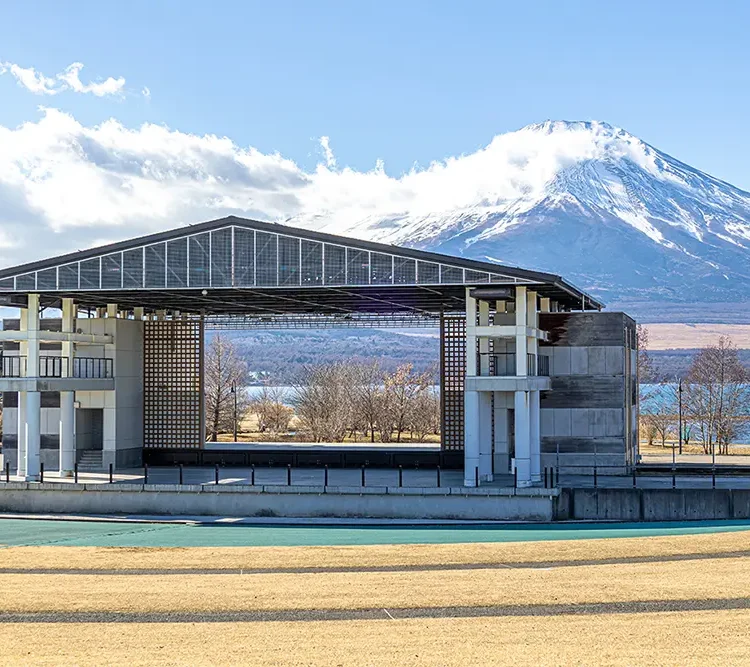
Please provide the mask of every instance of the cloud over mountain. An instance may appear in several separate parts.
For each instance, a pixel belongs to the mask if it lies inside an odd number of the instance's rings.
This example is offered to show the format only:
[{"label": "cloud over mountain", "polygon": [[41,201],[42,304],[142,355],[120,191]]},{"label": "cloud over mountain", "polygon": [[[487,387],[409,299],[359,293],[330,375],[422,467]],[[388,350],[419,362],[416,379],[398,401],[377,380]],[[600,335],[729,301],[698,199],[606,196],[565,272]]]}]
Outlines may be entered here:
[{"label": "cloud over mountain", "polygon": [[121,94],[125,85],[125,79],[121,77],[115,78],[109,77],[103,81],[83,83],[80,78],[80,73],[84,66],[81,62],[75,62],[53,77],[48,77],[31,67],[25,68],[17,64],[8,62],[0,62],[0,75],[10,73],[17,81],[20,86],[35,94],[52,96],[65,91],[72,91],[76,93],[91,94],[98,97]]},{"label": "cloud over mountain", "polygon": [[618,128],[603,123],[547,122],[495,137],[484,149],[390,177],[381,161],[368,171],[339,168],[327,137],[321,137],[322,161],[310,172],[278,154],[267,154],[216,135],[197,136],[152,123],[129,129],[114,119],[89,128],[68,114],[47,107],[37,121],[0,130],[0,264],[6,265],[230,214],[294,224],[334,232],[562,272],[604,296],[633,292],[675,301],[683,284],[710,291],[713,299],[750,297],[750,272],[746,268],[750,243],[750,195],[681,163]]}]

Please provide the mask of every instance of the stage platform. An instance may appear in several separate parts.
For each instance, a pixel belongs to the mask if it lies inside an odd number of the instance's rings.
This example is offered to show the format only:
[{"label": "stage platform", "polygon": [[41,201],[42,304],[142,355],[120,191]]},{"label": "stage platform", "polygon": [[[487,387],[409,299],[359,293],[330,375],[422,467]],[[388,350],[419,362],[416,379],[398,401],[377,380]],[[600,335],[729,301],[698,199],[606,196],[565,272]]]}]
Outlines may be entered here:
[{"label": "stage platform", "polygon": [[349,468],[371,467],[396,469],[400,466],[406,469],[422,468],[463,469],[463,451],[441,451],[439,444],[427,444],[416,446],[407,446],[397,443],[288,443],[208,442],[202,448],[168,449],[144,449],[144,463],[155,466],[184,465],[258,466],[273,467],[281,466]]}]

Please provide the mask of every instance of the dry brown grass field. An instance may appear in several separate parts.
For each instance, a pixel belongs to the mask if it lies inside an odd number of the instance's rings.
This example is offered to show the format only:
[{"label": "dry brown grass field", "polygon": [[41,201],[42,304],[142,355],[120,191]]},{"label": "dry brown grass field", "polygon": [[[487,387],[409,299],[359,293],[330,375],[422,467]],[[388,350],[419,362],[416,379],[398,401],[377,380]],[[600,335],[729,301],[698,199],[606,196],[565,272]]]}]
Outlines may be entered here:
[{"label": "dry brown grass field", "polygon": [[[750,531],[683,536],[512,543],[312,547],[170,548],[12,547],[2,549],[0,610],[7,622],[0,622],[0,664],[85,665],[538,665],[734,665],[747,664],[750,653]],[[335,613],[335,620],[321,620],[319,615]],[[220,614],[240,615],[233,622]]]},{"label": "dry brown grass field", "polygon": [[728,336],[738,348],[750,349],[750,325],[726,324],[687,324],[666,323],[662,324],[646,324],[649,338],[649,349],[656,350],[683,349],[693,349],[715,344],[720,336]]}]

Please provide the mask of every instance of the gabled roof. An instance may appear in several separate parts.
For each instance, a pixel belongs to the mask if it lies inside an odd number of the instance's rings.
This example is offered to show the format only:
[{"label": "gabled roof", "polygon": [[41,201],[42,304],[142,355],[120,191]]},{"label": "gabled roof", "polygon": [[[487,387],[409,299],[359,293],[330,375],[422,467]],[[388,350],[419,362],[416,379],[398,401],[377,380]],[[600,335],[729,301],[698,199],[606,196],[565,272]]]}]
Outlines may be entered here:
[{"label": "gabled roof", "polygon": [[[256,307],[264,294],[270,308],[289,292],[298,303],[302,294],[317,298],[354,290],[360,303],[367,292],[377,301],[385,300],[374,293],[389,295],[385,302],[407,293],[411,303],[421,294],[427,309],[442,308],[463,298],[463,287],[492,283],[498,285],[537,285],[537,291],[571,308],[599,309],[602,305],[556,275],[334,235],[231,216],[0,270],[0,291],[11,294],[40,293],[49,301],[68,296],[90,305],[111,302],[173,308],[176,301],[190,302],[177,309],[186,310],[198,306],[205,310],[207,297],[221,294],[223,306],[215,305],[210,312],[230,312],[231,293],[253,295]],[[231,312],[247,312],[239,302],[235,297]]]}]

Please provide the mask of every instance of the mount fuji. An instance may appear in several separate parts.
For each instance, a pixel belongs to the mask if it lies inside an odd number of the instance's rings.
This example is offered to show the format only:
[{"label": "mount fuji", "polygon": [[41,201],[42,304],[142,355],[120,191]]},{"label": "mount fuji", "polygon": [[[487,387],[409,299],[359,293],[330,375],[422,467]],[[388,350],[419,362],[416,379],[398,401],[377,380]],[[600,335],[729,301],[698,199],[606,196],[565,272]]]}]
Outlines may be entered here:
[{"label": "mount fuji", "polygon": [[402,204],[390,194],[388,211],[378,205],[376,213],[335,219],[325,225],[323,215],[294,221],[326,231],[561,274],[613,307],[626,309],[646,321],[750,321],[750,194],[687,165],[617,127],[601,122],[548,121],[495,137],[488,146],[472,154],[448,160],[406,175]]}]

